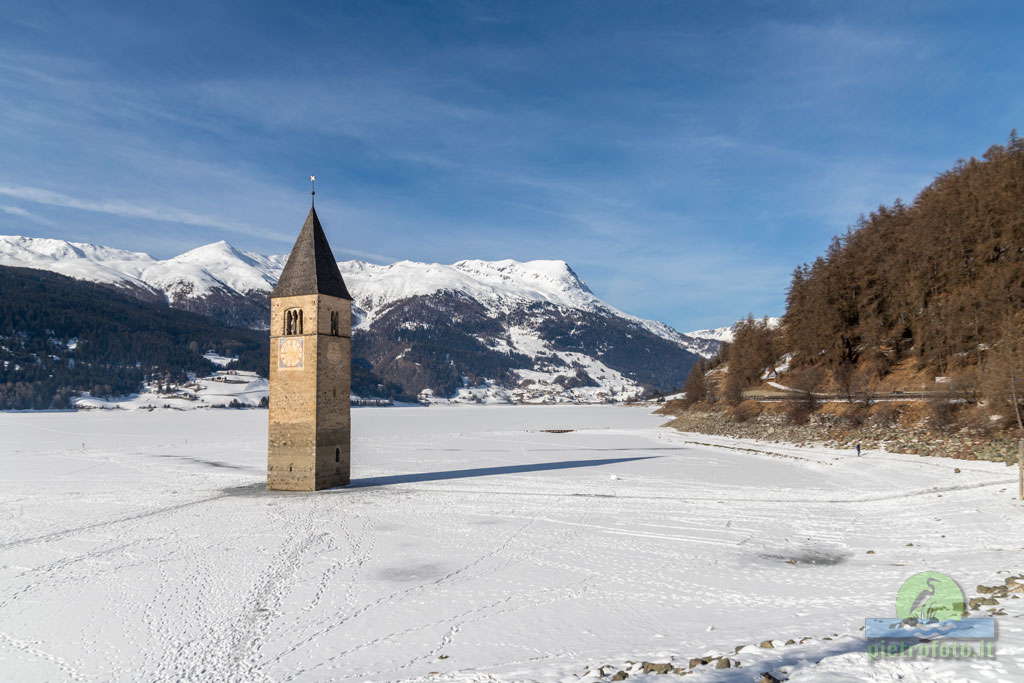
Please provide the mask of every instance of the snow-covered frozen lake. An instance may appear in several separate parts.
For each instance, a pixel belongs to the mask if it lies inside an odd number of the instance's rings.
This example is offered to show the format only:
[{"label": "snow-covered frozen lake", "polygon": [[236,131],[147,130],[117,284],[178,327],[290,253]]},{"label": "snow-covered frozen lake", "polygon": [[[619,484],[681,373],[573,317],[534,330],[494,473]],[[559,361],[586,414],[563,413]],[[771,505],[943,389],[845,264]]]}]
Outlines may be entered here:
[{"label": "snow-covered frozen lake", "polygon": [[313,494],[274,493],[263,491],[266,411],[0,413],[0,680],[575,680],[593,665],[733,653],[736,645],[810,637],[802,646],[742,652],[740,669],[704,671],[686,680],[754,680],[760,671],[791,665],[795,680],[965,680],[1024,680],[1023,600],[1004,600],[997,659],[968,662],[868,663],[859,629],[867,617],[894,617],[895,591],[910,574],[929,569],[951,574],[968,591],[1024,569],[1024,534],[1013,469],[991,463],[787,447],[672,432],[645,409],[605,406],[355,409],[352,487]]}]

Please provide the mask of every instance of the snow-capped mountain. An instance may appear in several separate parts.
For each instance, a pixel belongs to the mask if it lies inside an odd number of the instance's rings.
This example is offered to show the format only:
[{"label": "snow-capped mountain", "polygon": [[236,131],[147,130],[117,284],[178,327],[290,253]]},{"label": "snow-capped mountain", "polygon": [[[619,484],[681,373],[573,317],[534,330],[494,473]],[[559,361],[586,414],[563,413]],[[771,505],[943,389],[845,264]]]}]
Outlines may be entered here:
[{"label": "snow-capped mountain", "polygon": [[[718,328],[698,330],[684,333],[685,336],[700,341],[706,342],[706,349],[698,350],[695,347],[693,350],[703,356],[709,358],[715,355],[723,343],[729,343],[733,342],[735,329],[738,322],[732,325]],[[781,322],[781,317],[767,317],[766,319],[770,330],[778,327]]]},{"label": "snow-capped mountain", "polygon": [[166,260],[158,260],[145,253],[54,239],[0,236],[0,265],[35,268],[56,272],[73,278],[118,286],[146,300],[162,299],[176,308],[212,315],[230,324],[249,327],[266,326],[267,306],[265,300],[283,266],[286,256],[267,256],[241,251],[222,241],[203,246]]},{"label": "snow-capped mountain", "polygon": [[[651,333],[684,346],[693,341],[664,323],[642,319],[623,312],[601,301],[565,262],[560,260],[538,260],[523,262],[507,259],[499,261],[465,260],[448,265],[403,261],[383,266],[357,261],[339,262],[339,267],[355,298],[355,302],[363,311],[374,312],[385,310],[388,304],[410,297],[428,295],[441,291],[459,291],[482,303],[494,312],[510,312],[515,305],[527,302],[541,302],[563,307],[589,311],[605,311],[640,324]],[[373,313],[359,323],[364,326],[372,323],[374,317]]]},{"label": "snow-capped mountain", "polygon": [[[338,264],[354,300],[355,352],[387,386],[398,385],[404,394],[473,400],[629,400],[649,390],[671,391],[681,384],[697,355],[708,355],[708,341],[684,335],[665,324],[631,316],[601,301],[564,261],[465,260],[449,265],[401,261],[387,266],[347,260]],[[286,255],[266,256],[237,249],[224,241],[206,245],[162,261],[147,254],[61,240],[0,236],[0,264],[49,270],[76,278],[116,286],[144,299],[161,298],[174,307],[210,315],[231,324],[260,328],[267,325],[267,297],[285,264]]]},{"label": "snow-capped mountain", "polygon": [[597,298],[564,261],[471,261],[448,265],[405,262],[384,266],[347,261],[338,264],[356,304],[356,345],[385,377],[398,378],[403,386],[420,386],[432,390],[435,396],[460,396],[470,400],[536,401],[557,396],[589,401],[637,399],[648,388],[667,390],[677,387],[696,358],[685,343],[691,341],[666,325],[627,315]]}]

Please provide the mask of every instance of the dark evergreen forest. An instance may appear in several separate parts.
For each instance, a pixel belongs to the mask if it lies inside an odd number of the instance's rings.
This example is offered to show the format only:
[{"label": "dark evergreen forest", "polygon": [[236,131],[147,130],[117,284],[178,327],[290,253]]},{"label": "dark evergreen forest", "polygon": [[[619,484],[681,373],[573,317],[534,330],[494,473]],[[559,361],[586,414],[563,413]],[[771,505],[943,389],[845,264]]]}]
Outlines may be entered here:
[{"label": "dark evergreen forest", "polygon": [[70,396],[87,390],[101,397],[136,392],[145,378],[180,382],[190,373],[209,374],[215,367],[201,355],[208,349],[239,358],[236,368],[266,373],[266,333],[247,329],[227,327],[207,317],[170,308],[161,304],[144,302],[108,286],[75,280],[61,275],[33,269],[0,267],[0,409],[28,409],[67,408]]},{"label": "dark evergreen forest", "polygon": [[[189,374],[204,375],[218,369],[201,355],[210,350],[239,359],[229,367],[267,375],[268,343],[266,331],[226,326],[212,318],[139,299],[112,286],[80,281],[46,271],[0,266],[0,409],[56,409],[68,407],[71,396],[87,391],[97,396],[117,396],[138,391],[146,380],[177,382],[186,379]],[[353,358],[352,389],[357,395],[412,400],[397,383],[381,380],[369,360]]]}]

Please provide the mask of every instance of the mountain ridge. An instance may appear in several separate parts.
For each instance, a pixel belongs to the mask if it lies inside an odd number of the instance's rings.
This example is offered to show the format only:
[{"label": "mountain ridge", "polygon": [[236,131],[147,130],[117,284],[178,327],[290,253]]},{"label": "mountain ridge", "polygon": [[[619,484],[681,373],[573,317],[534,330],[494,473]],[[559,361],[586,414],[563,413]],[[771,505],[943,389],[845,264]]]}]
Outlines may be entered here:
[{"label": "mountain ridge", "polygon": [[252,370],[266,366],[267,336],[255,330],[226,326],[209,317],[168,307],[163,301],[147,301],[106,284],[86,282],[41,269],[0,266],[0,337],[0,409],[38,409],[71,407],[74,395],[87,392],[97,396],[111,396],[135,392],[147,378],[160,384],[184,381],[189,375],[208,374],[213,367],[206,351],[213,350],[233,356],[237,367]]},{"label": "mountain ridge", "polygon": [[[168,259],[157,259],[144,252],[135,252],[91,243],[0,234],[0,264],[17,267],[34,267],[90,281],[163,291],[172,305],[178,292],[187,288],[191,297],[201,297],[225,287],[240,295],[271,291],[287,259],[287,254],[265,255],[240,249],[224,240],[198,246]],[[430,263],[405,260],[383,265],[356,260],[338,261],[344,278],[362,280],[365,285],[378,274],[407,270],[402,281],[418,283],[399,291],[372,286],[354,297],[364,312],[409,296],[447,289],[465,291],[471,288],[449,276],[449,282],[423,286],[440,271],[457,272],[489,286],[473,288],[472,294],[479,298],[487,297],[487,289],[499,291],[502,282],[521,282],[515,293],[524,299],[545,300],[570,307],[601,307],[643,324],[659,336],[686,345],[689,334],[679,332],[665,323],[634,316],[602,302],[565,260],[500,260],[464,259],[451,264]],[[94,264],[95,272],[89,273],[86,263]],[[560,290],[550,284],[561,284]]]},{"label": "mountain ridge", "polygon": [[[407,393],[423,392],[444,397],[472,396],[472,400],[534,401],[560,398],[591,401],[635,399],[647,392],[677,389],[696,357],[709,355],[710,343],[681,333],[666,324],[630,315],[600,300],[565,260],[530,261],[465,259],[449,264],[402,261],[385,265],[343,260],[338,265],[354,299],[354,343],[357,352],[376,367],[391,368],[380,377],[401,384]],[[231,325],[266,329],[268,297],[288,257],[248,252],[223,241],[205,244],[168,259],[88,243],[0,235],[0,264],[41,269],[126,289],[141,298],[162,297],[172,307],[208,315]],[[461,318],[473,322],[459,328]]]},{"label": "mountain ridge", "polygon": [[[732,325],[714,328],[690,331],[683,333],[689,337],[707,341],[712,344],[714,351],[705,357],[710,357],[714,355],[723,343],[731,343],[734,338],[735,329],[739,321]],[[783,318],[779,317],[765,316],[770,329],[776,329],[781,323]]]}]

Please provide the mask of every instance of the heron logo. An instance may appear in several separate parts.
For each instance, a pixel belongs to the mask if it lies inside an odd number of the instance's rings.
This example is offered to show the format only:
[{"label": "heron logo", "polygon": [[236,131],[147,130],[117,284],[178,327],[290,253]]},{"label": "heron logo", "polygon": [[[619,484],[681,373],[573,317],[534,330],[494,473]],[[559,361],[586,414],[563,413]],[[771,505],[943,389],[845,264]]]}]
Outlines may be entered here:
[{"label": "heron logo", "polygon": [[897,616],[902,620],[916,619],[920,622],[958,620],[965,616],[965,606],[966,602],[963,591],[957,583],[947,575],[932,571],[927,571],[913,575],[904,582],[898,591],[896,605]]},{"label": "heron logo", "polygon": [[943,573],[927,571],[910,576],[899,588],[896,598],[896,618],[869,618],[865,620],[865,635],[868,640],[867,652],[872,659],[880,657],[929,658],[933,657],[950,658],[993,657],[996,634],[995,620],[991,618],[967,618],[965,594],[956,581]]}]

